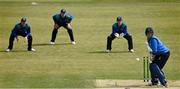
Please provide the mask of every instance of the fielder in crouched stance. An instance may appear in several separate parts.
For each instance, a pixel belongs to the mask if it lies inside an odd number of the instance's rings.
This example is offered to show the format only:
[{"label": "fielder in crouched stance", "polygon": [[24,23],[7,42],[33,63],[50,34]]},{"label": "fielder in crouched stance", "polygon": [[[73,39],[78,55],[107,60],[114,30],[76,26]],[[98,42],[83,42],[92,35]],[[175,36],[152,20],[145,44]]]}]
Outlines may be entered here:
[{"label": "fielder in crouched stance", "polygon": [[159,80],[161,84],[162,85],[166,87],[167,87],[167,81],[165,80],[165,76],[162,70],[166,63],[170,55],[170,52],[168,48],[155,36],[152,28],[151,27],[147,27],[145,31],[145,34],[147,37],[148,46],[150,47],[150,50],[149,50],[152,56],[151,61],[153,62],[151,63],[150,64],[151,80],[152,84],[150,85],[157,85]]},{"label": "fielder in crouched stance", "polygon": [[72,29],[71,24],[70,24],[73,18],[71,15],[67,14],[65,9],[61,9],[60,14],[57,14],[53,16],[54,24],[54,28],[52,32],[52,35],[50,44],[55,44],[56,34],[57,36],[58,30],[62,25],[66,30],[67,28],[67,31],[68,33],[72,44],[75,44],[75,42]]},{"label": "fielder in crouched stance", "polygon": [[112,48],[112,41],[116,38],[120,38],[124,37],[128,42],[128,46],[129,52],[134,52],[133,48],[133,44],[132,37],[127,31],[127,26],[124,22],[123,24],[122,17],[118,16],[120,17],[117,17],[117,22],[113,24],[112,28],[112,32],[110,36],[107,37],[107,48],[106,52],[110,52]]},{"label": "fielder in crouched stance", "polygon": [[16,38],[18,42],[18,36],[21,36],[26,38],[28,42],[28,46],[27,50],[30,51],[34,51],[36,50],[32,48],[32,41],[33,39],[31,34],[31,30],[30,26],[26,23],[26,18],[22,18],[20,23],[16,24],[11,33],[9,40],[9,45],[7,49],[5,50],[8,52],[12,50],[13,48],[13,43],[15,38]]}]

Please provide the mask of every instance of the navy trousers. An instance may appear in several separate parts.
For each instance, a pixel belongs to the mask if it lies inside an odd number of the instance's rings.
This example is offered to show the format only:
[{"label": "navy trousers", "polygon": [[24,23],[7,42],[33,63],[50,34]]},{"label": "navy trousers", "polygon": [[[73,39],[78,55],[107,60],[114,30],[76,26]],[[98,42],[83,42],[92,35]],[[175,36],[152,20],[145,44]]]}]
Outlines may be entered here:
[{"label": "navy trousers", "polygon": [[[28,43],[28,47],[27,50],[31,50],[32,46],[32,39],[33,41],[32,35],[29,34],[29,35],[18,33],[17,36],[27,37],[25,36],[27,36]],[[13,48],[13,46],[14,40],[16,36],[12,34],[11,33],[9,40],[9,44],[8,49],[12,50]]]},{"label": "navy trousers", "polygon": [[167,53],[160,55],[155,55],[154,59],[150,65],[151,79],[152,84],[154,85],[158,84],[158,79],[160,81],[162,85],[165,85],[166,83],[164,72],[162,70],[166,63],[170,55],[170,52],[167,52]]}]

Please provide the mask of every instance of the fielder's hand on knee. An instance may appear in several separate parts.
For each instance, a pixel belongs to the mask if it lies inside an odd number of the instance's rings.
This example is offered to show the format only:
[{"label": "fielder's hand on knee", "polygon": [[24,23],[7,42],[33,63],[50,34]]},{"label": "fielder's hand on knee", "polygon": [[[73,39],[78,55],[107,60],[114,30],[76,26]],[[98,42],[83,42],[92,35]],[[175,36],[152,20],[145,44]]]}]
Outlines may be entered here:
[{"label": "fielder's hand on knee", "polygon": [[125,34],[123,33],[121,33],[120,36],[120,38],[123,38]]},{"label": "fielder's hand on knee", "polygon": [[25,38],[27,42],[28,38],[28,37],[26,36]]},{"label": "fielder's hand on knee", "polygon": [[16,37],[17,43],[19,40],[18,36],[17,35]]},{"label": "fielder's hand on knee", "polygon": [[116,33],[114,34],[116,38],[120,38],[120,37],[119,33]]},{"label": "fielder's hand on knee", "polygon": [[54,28],[57,29],[59,28],[59,25],[58,24],[54,24]]},{"label": "fielder's hand on knee", "polygon": [[70,22],[69,24],[68,22],[67,27],[68,29],[72,29]]},{"label": "fielder's hand on knee", "polygon": [[118,33],[113,34],[117,37],[115,38],[123,38],[125,34],[123,33],[120,34]]}]

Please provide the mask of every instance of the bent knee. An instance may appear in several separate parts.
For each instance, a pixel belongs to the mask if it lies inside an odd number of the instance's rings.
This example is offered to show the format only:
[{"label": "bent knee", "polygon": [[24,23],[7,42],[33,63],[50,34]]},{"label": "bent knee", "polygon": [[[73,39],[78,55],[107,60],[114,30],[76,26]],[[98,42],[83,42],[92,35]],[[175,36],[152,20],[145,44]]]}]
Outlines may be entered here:
[{"label": "bent knee", "polygon": [[58,24],[54,24],[54,31],[56,28],[56,31],[59,27],[59,25]]},{"label": "bent knee", "polygon": [[111,39],[113,37],[109,36],[108,35],[107,39]]},{"label": "bent knee", "polygon": [[157,69],[158,67],[159,66],[155,63],[150,63],[150,69]]}]

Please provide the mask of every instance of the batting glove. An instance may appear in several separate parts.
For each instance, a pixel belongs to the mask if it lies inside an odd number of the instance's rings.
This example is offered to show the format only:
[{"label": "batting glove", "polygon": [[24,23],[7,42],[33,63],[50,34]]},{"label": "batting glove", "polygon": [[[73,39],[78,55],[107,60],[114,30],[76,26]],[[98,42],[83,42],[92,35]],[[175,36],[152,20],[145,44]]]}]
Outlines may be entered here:
[{"label": "batting glove", "polygon": [[153,61],[155,60],[155,54],[154,56],[151,52],[150,55],[150,60]]},{"label": "batting glove", "polygon": [[152,53],[152,50],[149,46],[148,42],[145,42],[145,43],[147,47],[148,52],[151,53]]}]

